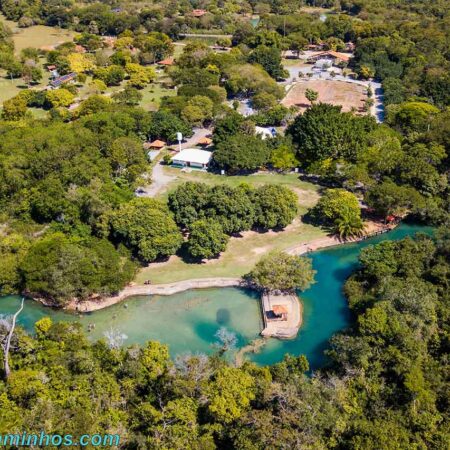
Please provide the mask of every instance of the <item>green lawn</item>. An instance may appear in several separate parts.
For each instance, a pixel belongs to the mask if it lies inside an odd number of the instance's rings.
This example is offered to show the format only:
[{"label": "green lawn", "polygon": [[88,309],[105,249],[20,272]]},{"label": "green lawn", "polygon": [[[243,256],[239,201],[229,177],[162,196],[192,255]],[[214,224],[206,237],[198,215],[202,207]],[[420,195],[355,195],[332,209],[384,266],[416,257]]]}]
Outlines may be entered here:
[{"label": "green lawn", "polygon": [[[6,76],[6,71],[0,69],[0,105],[2,105],[4,101],[9,99],[13,97],[23,90],[28,88],[28,87],[21,78],[15,79],[11,79]],[[43,88],[48,84],[49,80],[49,74],[45,67],[45,58],[40,57],[39,64],[42,70],[43,77],[40,83],[35,85],[31,85],[31,89],[37,89],[39,90]]]},{"label": "green lawn", "polygon": [[[298,218],[282,232],[271,231],[266,233],[244,232],[241,237],[231,239],[226,250],[218,259],[214,259],[202,264],[185,263],[179,256],[172,256],[167,263],[154,263],[140,271],[135,281],[140,284],[149,278],[154,283],[166,283],[195,278],[220,277],[238,277],[248,272],[260,258],[264,254],[272,250],[285,250],[297,245],[322,237],[326,234],[323,230],[304,223]],[[166,173],[176,176],[174,180],[168,187],[167,192],[160,196],[161,200],[167,198],[168,193],[184,181],[202,181],[210,185],[223,183],[234,186],[244,182],[256,186],[264,184],[282,184],[295,191],[299,199],[299,213],[302,214],[317,202],[319,197],[318,186],[300,180],[296,174],[278,174],[264,173],[247,176],[239,176],[233,177],[216,175],[198,171],[187,173],[174,168],[165,168]]]},{"label": "green lawn", "polygon": [[140,106],[147,110],[156,110],[161,102],[162,97],[167,96],[175,96],[178,92],[174,89],[166,89],[160,84],[156,82],[151,84],[141,91],[143,98],[140,103]]},{"label": "green lawn", "polygon": [[202,264],[185,263],[179,256],[173,256],[165,263],[153,263],[139,272],[135,280],[136,283],[141,284],[148,279],[155,283],[169,283],[188,279],[218,277],[239,277],[250,271],[261,256],[272,250],[285,250],[327,235],[323,230],[303,223],[297,218],[293,223],[283,231],[262,233],[248,232],[243,233],[243,237],[231,238],[226,250],[218,259],[210,260],[206,263]]},{"label": "green lawn", "polygon": [[15,22],[6,20],[4,16],[0,14],[0,21],[4,22],[14,33],[13,38],[15,46],[15,52],[19,54],[22,49],[29,47],[40,48],[40,47],[56,45],[68,41],[72,41],[76,33],[70,30],[62,29],[40,25],[36,25],[28,28],[19,28]]},{"label": "green lawn", "polygon": [[[183,52],[184,47],[186,43],[186,41],[180,41],[175,43],[175,44],[179,44],[178,45],[174,45],[174,54],[173,56],[175,59],[179,57]],[[183,45],[179,45],[180,44],[184,44]]]},{"label": "green lawn", "polygon": [[312,64],[307,64],[309,63],[304,62],[300,59],[293,59],[283,58],[282,61],[282,65],[286,67],[290,66],[301,67],[312,67]]},{"label": "green lawn", "polygon": [[12,80],[6,77],[5,71],[0,71],[0,106],[4,101],[13,97],[23,90],[27,88],[22,79],[14,79]]}]

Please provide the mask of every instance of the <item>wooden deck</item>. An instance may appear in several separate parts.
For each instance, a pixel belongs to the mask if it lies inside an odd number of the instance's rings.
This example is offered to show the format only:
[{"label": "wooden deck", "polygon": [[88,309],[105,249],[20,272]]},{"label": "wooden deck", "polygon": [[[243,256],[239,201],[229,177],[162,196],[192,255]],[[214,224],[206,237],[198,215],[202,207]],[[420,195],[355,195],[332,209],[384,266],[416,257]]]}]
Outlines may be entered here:
[{"label": "wooden deck", "polygon": [[[301,306],[299,299],[295,294],[276,294],[266,293],[262,295],[261,303],[264,328],[260,335],[267,337],[274,337],[282,339],[291,339],[296,337],[302,321]],[[287,312],[287,316],[285,320],[283,320],[274,316],[273,311],[274,306],[281,306],[285,308]]]}]

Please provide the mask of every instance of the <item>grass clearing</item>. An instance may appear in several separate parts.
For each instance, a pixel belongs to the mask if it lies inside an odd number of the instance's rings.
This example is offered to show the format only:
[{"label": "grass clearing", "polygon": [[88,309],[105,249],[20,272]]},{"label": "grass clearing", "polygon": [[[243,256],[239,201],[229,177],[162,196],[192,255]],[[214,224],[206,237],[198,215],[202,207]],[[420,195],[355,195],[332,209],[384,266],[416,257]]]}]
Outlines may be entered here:
[{"label": "grass clearing", "polygon": [[283,57],[282,62],[283,67],[296,67],[300,68],[307,67],[311,68],[312,64],[307,63],[306,61],[298,58],[284,58]]},{"label": "grass clearing", "polygon": [[210,260],[205,263],[194,264],[187,263],[177,256],[172,256],[167,262],[153,263],[139,272],[135,280],[137,284],[143,284],[145,280],[149,279],[154,283],[168,283],[190,279],[216,277],[239,277],[249,272],[260,258],[265,254],[273,250],[286,250],[297,245],[308,242],[326,235],[323,230],[303,223],[298,218],[284,230],[279,232],[270,231],[265,233],[259,233],[251,231],[242,233],[242,237],[232,237],[229,242],[226,251],[221,254],[219,258]]},{"label": "grass clearing", "polygon": [[38,48],[58,45],[65,42],[72,41],[76,33],[70,30],[41,25],[37,25],[26,28],[19,28],[17,23],[6,19],[3,15],[0,15],[0,20],[8,26],[13,32],[13,39],[15,47],[15,53],[19,54],[22,49],[29,47]]},{"label": "grass clearing", "polygon": [[6,73],[2,70],[0,74],[0,106],[4,101],[16,96],[20,92],[28,88],[27,87],[24,82],[21,78],[17,79],[10,79],[6,77]]},{"label": "grass clearing", "polygon": [[168,89],[163,87],[160,83],[156,82],[151,84],[146,87],[141,91],[143,98],[140,103],[143,108],[149,110],[147,109],[155,110],[160,104],[162,98],[166,96],[175,96],[178,92],[174,89]]},{"label": "grass clearing", "polygon": [[[5,70],[0,70],[0,105],[2,105],[4,101],[9,99],[15,96],[22,91],[29,88],[28,87],[22,78],[12,79],[8,78]],[[42,71],[43,77],[40,83],[36,84],[30,86],[30,89],[34,89],[39,90],[43,89],[48,83],[50,78],[50,74],[45,68],[45,58],[41,57],[40,56],[38,64]]]},{"label": "grass clearing", "polygon": [[[270,231],[263,233],[251,231],[243,232],[240,237],[232,237],[229,242],[226,251],[221,254],[219,258],[198,264],[188,263],[178,256],[172,256],[168,261],[160,263],[153,263],[141,270],[134,281],[140,285],[149,278],[153,283],[167,283],[190,279],[213,277],[239,277],[248,272],[260,258],[264,254],[273,250],[286,250],[294,246],[325,236],[326,232],[316,227],[303,223],[299,217],[284,230],[279,232]],[[164,171],[170,175],[175,176],[174,180],[168,187],[167,191],[158,198],[167,199],[168,193],[185,181],[201,181],[210,185],[225,184],[232,186],[236,186],[242,183],[246,183],[256,186],[267,184],[281,184],[292,189],[299,197],[299,213],[303,214],[319,200],[319,187],[310,183],[301,181],[297,174],[286,174],[262,173],[246,176],[222,176],[200,171],[182,172],[180,169],[165,167]]]}]

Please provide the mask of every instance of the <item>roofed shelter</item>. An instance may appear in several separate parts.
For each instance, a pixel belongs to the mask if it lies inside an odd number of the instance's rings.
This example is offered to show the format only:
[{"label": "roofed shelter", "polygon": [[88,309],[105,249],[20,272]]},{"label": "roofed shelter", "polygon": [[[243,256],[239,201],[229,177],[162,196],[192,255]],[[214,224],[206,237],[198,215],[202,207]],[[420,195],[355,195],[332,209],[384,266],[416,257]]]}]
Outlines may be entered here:
[{"label": "roofed shelter", "polygon": [[211,138],[205,137],[199,138],[198,145],[204,146],[208,146],[212,144],[213,140]]},{"label": "roofed shelter", "polygon": [[161,149],[167,145],[168,144],[164,141],[160,140],[156,140],[152,142],[148,142],[144,143],[144,149]]},{"label": "roofed shelter", "polygon": [[273,305],[272,308],[273,313],[275,317],[274,318],[273,320],[283,320],[283,321],[287,320],[288,312],[288,310],[286,306],[282,305]]},{"label": "roofed shelter", "polygon": [[186,167],[190,167],[202,169],[207,169],[209,164],[212,157],[212,152],[204,150],[193,148],[182,150],[171,158],[173,164],[177,166]]},{"label": "roofed shelter", "polygon": [[192,15],[195,17],[199,18],[207,14],[207,11],[203,9],[195,9],[192,11]]},{"label": "roofed shelter", "polygon": [[159,65],[164,66],[172,66],[174,63],[174,58],[168,57],[170,58],[166,58],[156,63]]},{"label": "roofed shelter", "polygon": [[50,84],[53,88],[57,88],[64,84],[68,83],[75,80],[76,79],[78,74],[76,72],[72,72],[72,73],[67,74],[55,79],[50,82]]}]

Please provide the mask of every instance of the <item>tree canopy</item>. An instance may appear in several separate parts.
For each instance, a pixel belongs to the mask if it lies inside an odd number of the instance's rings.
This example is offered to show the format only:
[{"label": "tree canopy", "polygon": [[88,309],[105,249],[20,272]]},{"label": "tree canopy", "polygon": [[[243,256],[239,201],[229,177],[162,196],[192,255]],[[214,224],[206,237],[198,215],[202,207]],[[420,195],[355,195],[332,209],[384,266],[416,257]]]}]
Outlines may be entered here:
[{"label": "tree canopy", "polygon": [[291,255],[281,252],[272,252],[265,256],[257,263],[252,271],[244,277],[257,288],[264,291],[283,291],[306,290],[314,281],[314,276],[316,272],[312,269],[312,263],[310,259],[305,257]]},{"label": "tree canopy", "polygon": [[170,256],[176,252],[182,243],[182,237],[166,205],[150,198],[136,198],[130,202],[121,206],[113,214],[111,218],[111,228],[114,237],[123,242],[128,246],[141,258],[145,261],[150,262],[158,258]]}]

